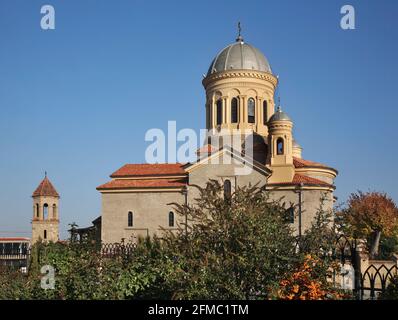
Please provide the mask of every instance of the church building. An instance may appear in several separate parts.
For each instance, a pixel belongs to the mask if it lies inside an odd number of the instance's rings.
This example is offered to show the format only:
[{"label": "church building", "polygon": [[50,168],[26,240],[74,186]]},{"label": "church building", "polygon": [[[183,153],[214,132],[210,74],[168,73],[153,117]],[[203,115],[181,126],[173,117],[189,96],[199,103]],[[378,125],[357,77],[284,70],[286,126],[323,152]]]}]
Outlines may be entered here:
[{"label": "church building", "polygon": [[[209,179],[216,179],[223,185],[225,192],[232,193],[237,186],[254,185],[265,186],[276,200],[282,198],[287,210],[291,210],[291,221],[298,235],[304,232],[310,225],[322,202],[325,210],[332,209],[334,201],[334,180],[337,174],[337,170],[326,165],[302,159],[302,149],[292,135],[293,121],[281,107],[275,105],[274,96],[279,79],[273,74],[270,64],[262,52],[245,42],[240,33],[235,42],[222,49],[214,58],[202,82],[206,93],[205,109],[207,114],[205,120],[209,139],[197,152],[197,160],[192,163],[142,164],[126,164],[110,175],[110,181],[96,188],[102,194],[101,238],[104,243],[127,241],[134,241],[141,236],[161,235],[163,229],[175,230],[185,221],[174,212],[171,203],[192,203],[198,195],[198,190],[191,185],[205,186]],[[237,131],[242,132],[250,132],[250,144],[246,137],[242,138],[238,149],[223,140],[229,133]],[[240,172],[236,170],[237,164],[247,167],[250,162],[249,172]],[[221,143],[213,143],[215,137],[221,138]]]}]

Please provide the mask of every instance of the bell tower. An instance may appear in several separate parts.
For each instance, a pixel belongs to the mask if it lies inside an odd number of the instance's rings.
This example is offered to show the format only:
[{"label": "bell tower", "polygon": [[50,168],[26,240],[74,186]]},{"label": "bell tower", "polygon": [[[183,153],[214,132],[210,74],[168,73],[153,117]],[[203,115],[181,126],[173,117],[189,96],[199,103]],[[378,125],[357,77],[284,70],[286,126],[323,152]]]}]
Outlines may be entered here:
[{"label": "bell tower", "polygon": [[45,174],[44,178],[36,189],[32,194],[33,202],[32,236],[32,245],[38,241],[49,242],[57,242],[59,239],[59,213],[58,215],[59,201],[60,197],[55,188]]},{"label": "bell tower", "polygon": [[291,182],[294,176],[295,170],[293,162],[293,138],[292,134],[293,122],[287,114],[281,110],[280,105],[277,110],[269,120],[268,125],[269,132],[268,139],[268,147],[267,165],[271,168],[273,172],[268,181],[269,183],[278,182]]}]

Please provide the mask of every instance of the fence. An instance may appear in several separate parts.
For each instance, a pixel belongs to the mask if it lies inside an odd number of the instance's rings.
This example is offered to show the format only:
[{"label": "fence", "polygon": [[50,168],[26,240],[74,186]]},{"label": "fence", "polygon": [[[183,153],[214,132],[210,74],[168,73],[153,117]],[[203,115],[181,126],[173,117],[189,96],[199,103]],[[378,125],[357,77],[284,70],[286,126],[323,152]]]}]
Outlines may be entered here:
[{"label": "fence", "polygon": [[392,261],[375,261],[371,261],[371,262],[361,274],[360,282],[361,298],[364,299],[377,299],[379,294],[384,293],[386,289],[392,278],[398,275],[398,270],[397,263]]},{"label": "fence", "polygon": [[341,284],[345,281],[344,276],[348,275],[351,278],[348,284],[353,291],[357,299],[363,300],[372,299],[377,299],[380,294],[384,293],[388,285],[395,276],[398,276],[398,257],[394,256],[393,260],[370,260],[368,255],[365,251],[364,245],[361,240],[354,239],[350,239],[343,235],[341,235],[336,241],[334,257],[339,261],[343,271],[340,275]]},{"label": "fence", "polygon": [[25,270],[28,265],[29,258],[30,252],[30,247],[28,242],[24,241],[25,242],[4,242],[0,243],[0,266],[5,267],[9,267],[18,269],[25,268]]},{"label": "fence", "polygon": [[105,257],[110,258],[120,256],[124,257],[128,257],[132,255],[136,247],[136,243],[125,243],[127,244],[121,243],[108,243],[106,244],[102,244],[100,250],[102,256]]},{"label": "fence", "polygon": [[[360,240],[348,238],[341,234],[336,240],[332,252],[324,253],[330,255],[341,264],[341,272],[334,273],[333,278],[335,285],[352,290],[357,299],[377,299],[379,294],[384,292],[393,277],[398,276],[398,257],[393,261],[388,260],[384,261],[376,260],[369,260],[368,256],[362,252],[364,248]],[[20,248],[15,247],[14,249],[0,251],[0,266],[11,267],[25,271],[29,265],[31,254],[31,247],[24,247],[22,251]],[[120,257],[129,259],[133,254],[137,246],[136,243],[107,243],[91,247],[96,253],[100,253],[103,258],[111,258]],[[40,262],[40,255],[46,252],[39,250],[38,258]]]}]

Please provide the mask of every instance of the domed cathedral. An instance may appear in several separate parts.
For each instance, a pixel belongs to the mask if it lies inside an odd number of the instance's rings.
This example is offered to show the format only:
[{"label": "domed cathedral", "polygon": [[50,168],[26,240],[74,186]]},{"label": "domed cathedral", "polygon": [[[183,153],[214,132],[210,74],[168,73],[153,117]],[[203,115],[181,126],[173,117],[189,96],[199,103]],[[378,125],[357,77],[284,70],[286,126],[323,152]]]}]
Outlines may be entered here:
[{"label": "domed cathedral", "polygon": [[[156,164],[128,164],[120,168],[110,176],[112,180],[98,187],[102,195],[102,222],[101,233],[103,242],[136,241],[137,237],[158,234],[164,229],[177,230],[184,223],[183,218],[175,215],[170,203],[191,203],[198,195],[198,190],[189,185],[205,186],[209,179],[215,179],[224,185],[225,193],[233,193],[234,189],[240,186],[257,184],[266,187],[275,199],[283,198],[284,204],[297,234],[304,232],[311,224],[316,213],[322,204],[325,210],[332,209],[334,201],[334,180],[338,171],[326,165],[302,159],[302,148],[293,138],[293,121],[280,106],[275,108],[274,94],[279,80],[272,72],[271,66],[263,53],[253,46],[245,42],[239,31],[236,41],[223,49],[213,59],[202,83],[206,92],[206,127],[208,131],[208,138],[204,146],[197,150],[197,161],[192,163]],[[232,141],[229,135],[238,135],[238,142]]]},{"label": "domed cathedral", "polygon": [[33,201],[32,235],[32,244],[33,244],[39,241],[48,242],[57,242],[59,239],[59,216],[58,209],[60,196],[48,178],[46,173],[44,178],[40,183],[32,195]]}]

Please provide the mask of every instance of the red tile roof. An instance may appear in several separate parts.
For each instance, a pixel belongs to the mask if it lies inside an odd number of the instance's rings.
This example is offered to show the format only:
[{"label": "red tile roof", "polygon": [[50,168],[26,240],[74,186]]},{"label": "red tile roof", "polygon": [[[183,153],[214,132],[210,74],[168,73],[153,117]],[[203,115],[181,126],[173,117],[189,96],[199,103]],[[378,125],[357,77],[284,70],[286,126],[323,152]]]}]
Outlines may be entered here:
[{"label": "red tile roof", "polygon": [[32,197],[43,196],[48,196],[59,197],[59,195],[54,187],[47,177],[47,175],[41,182],[34,192],[33,191]]},{"label": "red tile roof", "polygon": [[122,177],[137,176],[159,176],[180,175],[185,175],[186,173],[183,168],[184,164],[178,163],[173,164],[126,164],[111,175],[112,178]]},{"label": "red tile roof", "polygon": [[121,179],[119,180],[113,180],[98,187],[97,186],[97,190],[121,189],[126,189],[147,188],[164,188],[177,187],[181,187],[187,184],[186,179]]},{"label": "red tile roof", "polygon": [[299,174],[295,174],[293,178],[293,179],[292,183],[297,184],[303,183],[306,184],[313,184],[322,185],[326,185],[330,186],[330,184],[322,180],[307,176]]},{"label": "red tile roof", "polygon": [[295,174],[292,181],[290,182],[272,183],[269,185],[298,185],[302,183],[305,185],[314,185],[325,186],[329,187],[333,186],[333,185],[319,179],[314,178],[307,176],[299,174]]},{"label": "red tile roof", "polygon": [[29,238],[21,237],[12,237],[8,238],[6,237],[2,237],[4,238],[0,238],[0,242],[9,242],[7,241],[11,242],[16,241],[14,242],[23,241],[30,241],[30,239]]},{"label": "red tile roof", "polygon": [[207,144],[205,145],[200,148],[198,148],[196,152],[198,155],[203,153],[208,154],[210,154],[217,151],[217,150],[214,146],[210,144]]},{"label": "red tile roof", "polygon": [[328,166],[317,162],[301,159],[302,158],[293,157],[293,163],[295,167],[296,168],[313,167],[318,167],[327,168],[331,168]]}]

